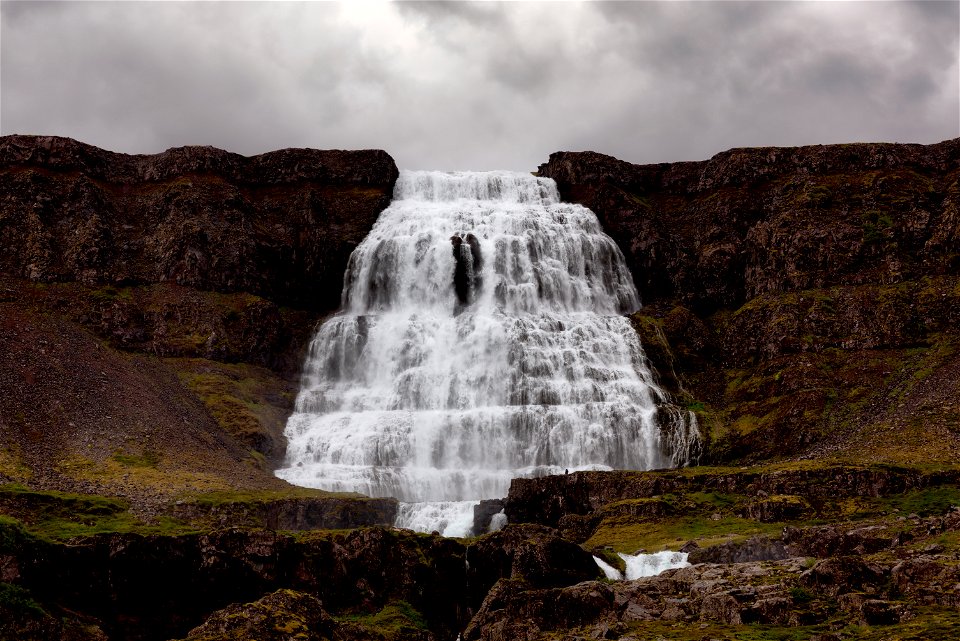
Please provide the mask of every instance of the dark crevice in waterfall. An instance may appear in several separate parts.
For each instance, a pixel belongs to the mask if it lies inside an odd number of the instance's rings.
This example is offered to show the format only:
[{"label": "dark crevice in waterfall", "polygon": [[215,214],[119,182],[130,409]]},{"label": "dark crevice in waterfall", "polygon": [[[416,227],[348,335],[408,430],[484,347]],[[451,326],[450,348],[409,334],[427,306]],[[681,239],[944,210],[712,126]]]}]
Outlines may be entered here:
[{"label": "dark crevice in waterfall", "polygon": [[481,272],[483,264],[479,241],[473,233],[462,235],[458,234],[451,237],[451,241],[455,260],[454,287],[458,302],[456,313],[460,312],[475,301],[480,291],[482,284]]}]

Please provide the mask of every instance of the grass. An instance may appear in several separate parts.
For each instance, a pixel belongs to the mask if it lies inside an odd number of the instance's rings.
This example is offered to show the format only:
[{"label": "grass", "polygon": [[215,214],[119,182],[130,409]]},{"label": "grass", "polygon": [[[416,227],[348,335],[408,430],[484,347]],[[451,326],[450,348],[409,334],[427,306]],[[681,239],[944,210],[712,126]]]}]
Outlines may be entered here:
[{"label": "grass", "polygon": [[68,456],[56,464],[56,471],[73,480],[92,482],[102,486],[121,488],[132,485],[171,497],[210,492],[231,491],[231,486],[227,480],[212,472],[169,469],[163,466],[161,461],[154,465],[150,464],[153,458],[148,452],[139,454],[121,454],[99,462],[76,454]]},{"label": "grass", "polygon": [[733,516],[722,516],[717,521],[708,516],[697,515],[640,522],[630,517],[608,517],[603,519],[593,534],[583,545],[589,549],[608,546],[619,552],[632,554],[640,548],[653,552],[666,549],[677,550],[687,541],[695,540],[702,548],[733,541],[741,541],[756,535],[778,536],[782,530],[784,523],[762,523]]},{"label": "grass", "polygon": [[422,615],[407,602],[402,600],[392,602],[374,614],[338,616],[340,620],[358,624],[381,633],[389,639],[402,639],[407,635],[427,631],[427,625]]},{"label": "grass", "polygon": [[7,530],[17,524],[23,531],[50,541],[65,541],[75,537],[116,532],[135,532],[143,534],[175,535],[198,531],[190,524],[167,517],[160,517],[150,522],[143,522],[129,512],[129,505],[124,501],[110,497],[74,494],[54,491],[42,491],[32,490],[19,485],[2,485],[0,489],[0,506],[8,516],[4,526]]}]

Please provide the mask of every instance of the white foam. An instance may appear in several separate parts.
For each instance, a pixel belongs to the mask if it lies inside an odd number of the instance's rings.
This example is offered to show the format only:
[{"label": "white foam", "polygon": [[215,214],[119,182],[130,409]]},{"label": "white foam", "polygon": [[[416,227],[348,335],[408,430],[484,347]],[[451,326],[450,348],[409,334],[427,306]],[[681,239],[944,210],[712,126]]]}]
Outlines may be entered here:
[{"label": "white foam", "polygon": [[626,566],[625,579],[632,580],[644,577],[655,576],[669,569],[676,569],[690,566],[687,553],[670,551],[664,551],[656,553],[632,555],[618,554],[624,559]]},{"label": "white foam", "polygon": [[474,508],[480,501],[449,501],[447,502],[434,502],[400,503],[395,523],[396,527],[404,528],[422,532],[429,532],[436,531],[446,537],[466,537],[472,535],[474,512]]},{"label": "white foam", "polygon": [[622,573],[617,569],[607,563],[602,559],[594,555],[593,558],[596,563],[601,569],[606,577],[606,578],[614,580],[621,580],[624,578]]}]

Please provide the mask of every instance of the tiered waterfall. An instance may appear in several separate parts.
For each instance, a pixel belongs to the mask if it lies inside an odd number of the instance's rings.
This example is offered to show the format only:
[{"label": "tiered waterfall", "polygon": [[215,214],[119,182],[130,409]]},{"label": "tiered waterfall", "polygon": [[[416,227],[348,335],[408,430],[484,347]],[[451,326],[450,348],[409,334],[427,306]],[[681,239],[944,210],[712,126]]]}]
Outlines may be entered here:
[{"label": "tiered waterfall", "polygon": [[[602,230],[594,213],[579,205],[560,203],[553,180],[508,172],[457,173],[401,172],[392,203],[353,254],[346,273],[341,311],[322,325],[313,340],[295,410],[285,430],[289,441],[287,464],[277,475],[299,485],[397,498],[409,503],[463,501],[505,496],[511,478],[589,469],[650,469],[684,464],[695,428],[681,411],[663,425],[665,395],[656,385],[636,335],[625,315],[639,308],[638,295],[619,248]],[[401,509],[405,524],[428,528],[450,515],[442,506]]]}]

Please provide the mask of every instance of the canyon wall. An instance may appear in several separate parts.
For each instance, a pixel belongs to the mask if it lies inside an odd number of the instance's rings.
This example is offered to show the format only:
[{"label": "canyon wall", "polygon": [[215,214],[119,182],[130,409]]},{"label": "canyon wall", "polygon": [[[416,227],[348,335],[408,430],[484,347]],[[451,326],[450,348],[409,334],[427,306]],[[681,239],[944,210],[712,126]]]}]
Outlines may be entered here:
[{"label": "canyon wall", "polygon": [[699,411],[712,439],[708,459],[761,458],[786,454],[848,454],[860,447],[870,459],[899,458],[908,445],[936,458],[956,456],[960,409],[949,397],[958,391],[957,330],[960,305],[960,139],[932,145],[862,144],[729,150],[706,161],[638,166],[593,152],[552,154],[538,174],[555,179],[564,199],[589,206],[625,252],[645,307],[634,320],[669,387],[687,393],[690,407]]}]

